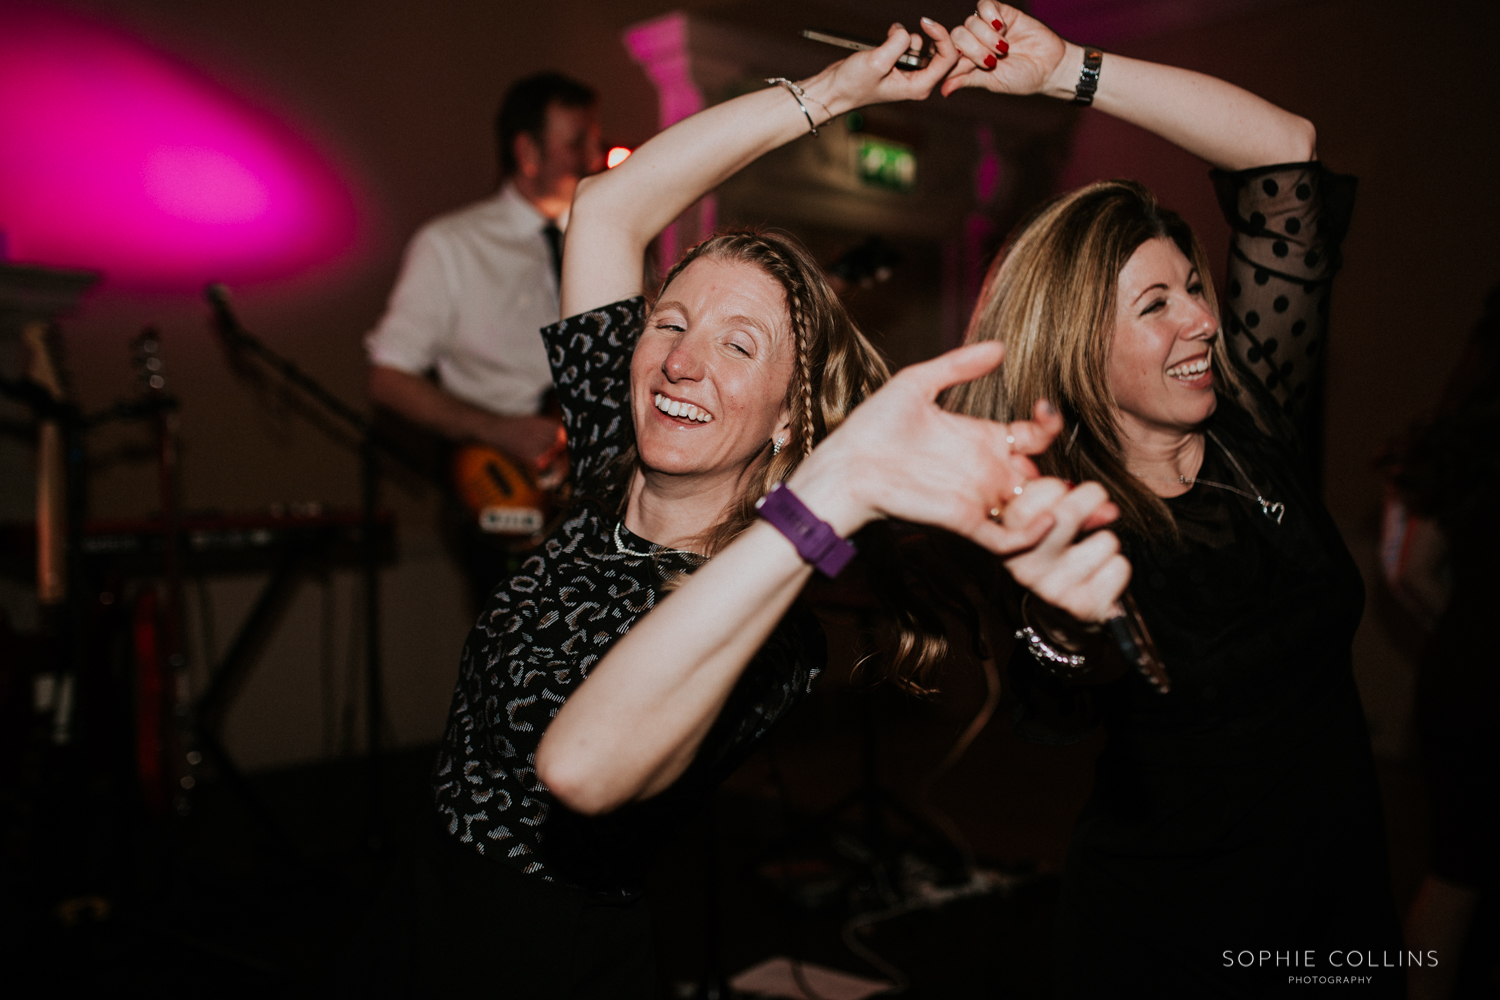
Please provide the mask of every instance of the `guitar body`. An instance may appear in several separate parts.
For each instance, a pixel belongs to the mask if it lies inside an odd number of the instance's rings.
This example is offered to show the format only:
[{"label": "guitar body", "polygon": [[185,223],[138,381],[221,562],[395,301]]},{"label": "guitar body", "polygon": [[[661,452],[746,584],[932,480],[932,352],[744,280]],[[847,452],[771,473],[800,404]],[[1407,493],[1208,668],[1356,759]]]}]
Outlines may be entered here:
[{"label": "guitar body", "polygon": [[459,448],[453,457],[452,476],[455,489],[461,502],[478,520],[481,529],[487,533],[533,544],[540,541],[557,509],[555,494],[538,483],[536,475],[523,462],[504,452],[489,446],[470,444]]}]

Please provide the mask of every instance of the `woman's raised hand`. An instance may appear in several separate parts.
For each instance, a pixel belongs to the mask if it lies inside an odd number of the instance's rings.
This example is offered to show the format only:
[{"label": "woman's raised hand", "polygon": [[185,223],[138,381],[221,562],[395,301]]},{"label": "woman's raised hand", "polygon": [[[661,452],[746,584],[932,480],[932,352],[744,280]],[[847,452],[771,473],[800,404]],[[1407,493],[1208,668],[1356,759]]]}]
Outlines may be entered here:
[{"label": "woman's raised hand", "polygon": [[[934,402],[944,389],[991,372],[1004,357],[1004,347],[997,342],[987,342],[953,350],[930,361],[905,368],[858,408],[799,468],[788,482],[800,498],[846,537],[872,519],[890,517],[937,526],[962,535],[1001,555],[1014,553],[1036,544],[1053,527],[1052,517],[1045,511],[1007,525],[991,516],[1037,482],[1038,471],[1029,456],[1044,452],[1062,428],[1061,417],[1049,406],[1039,403],[1035,419],[1004,424],[949,413]],[[1096,509],[1109,520],[1114,515],[1101,490]]]},{"label": "woman's raised hand", "polygon": [[1068,44],[1044,24],[1014,7],[989,0],[979,0],[975,13],[952,31],[952,40],[961,57],[943,82],[941,93],[947,96],[964,87],[979,87],[1002,93],[1023,95],[1042,92],[1064,59]]},{"label": "woman's raised hand", "polygon": [[904,52],[918,50],[923,42],[920,35],[907,31],[901,24],[891,24],[884,44],[875,49],[856,53],[831,65],[803,84],[808,94],[833,116],[868,105],[906,100],[923,100],[944,80],[959,61],[959,55],[947,30],[937,23],[925,17],[921,19],[921,28],[934,43],[934,53],[927,67],[919,70],[909,71],[897,68],[896,62]]}]

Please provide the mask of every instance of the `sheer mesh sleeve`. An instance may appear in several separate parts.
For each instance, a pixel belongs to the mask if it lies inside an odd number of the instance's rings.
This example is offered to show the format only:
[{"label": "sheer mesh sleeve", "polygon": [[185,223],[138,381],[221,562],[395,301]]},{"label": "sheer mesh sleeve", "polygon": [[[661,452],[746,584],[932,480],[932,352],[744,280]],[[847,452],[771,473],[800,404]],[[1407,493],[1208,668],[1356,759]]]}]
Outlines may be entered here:
[{"label": "sheer mesh sleeve", "polygon": [[1233,231],[1226,286],[1224,322],[1230,349],[1245,374],[1255,378],[1295,427],[1314,382],[1325,344],[1331,281],[1341,265],[1340,249],[1352,212],[1357,179],[1329,171],[1317,162],[1262,167],[1234,173],[1214,171],[1212,175],[1221,208]]},{"label": "sheer mesh sleeve", "polygon": [[574,479],[580,493],[592,494],[599,474],[626,447],[630,434],[629,373],[631,358],[645,321],[645,299],[638,296],[564,319],[541,330],[560,403]]}]

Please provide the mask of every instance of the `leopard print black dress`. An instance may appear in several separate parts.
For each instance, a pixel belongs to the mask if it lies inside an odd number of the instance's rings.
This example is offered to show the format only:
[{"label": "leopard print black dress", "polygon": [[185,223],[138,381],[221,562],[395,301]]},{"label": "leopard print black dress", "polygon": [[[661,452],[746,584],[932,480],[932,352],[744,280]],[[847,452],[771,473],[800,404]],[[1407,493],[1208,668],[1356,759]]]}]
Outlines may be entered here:
[{"label": "leopard print black dress", "polygon": [[568,436],[570,459],[581,502],[532,556],[491,594],[463,648],[456,689],[433,780],[433,795],[446,835],[473,852],[540,880],[555,881],[621,900],[637,896],[656,847],[681,819],[741,762],[808,690],[824,662],[824,636],[814,616],[795,605],[747,669],[686,773],[665,793],[600,817],[582,817],[558,803],[535,773],[535,750],[550,719],[610,647],[662,598],[665,580],[694,571],[702,559],[653,544],[629,532],[615,513],[621,506],[608,467],[631,443],[628,373],[631,355],[644,323],[644,300],[633,298],[562,321],[543,330]]}]

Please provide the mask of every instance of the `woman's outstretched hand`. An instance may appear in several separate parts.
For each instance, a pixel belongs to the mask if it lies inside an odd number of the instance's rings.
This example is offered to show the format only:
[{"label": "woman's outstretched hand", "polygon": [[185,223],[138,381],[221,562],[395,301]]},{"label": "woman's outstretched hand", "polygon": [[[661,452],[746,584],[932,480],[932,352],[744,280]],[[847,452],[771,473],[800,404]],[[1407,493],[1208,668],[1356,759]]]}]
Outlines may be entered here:
[{"label": "woman's outstretched hand", "polygon": [[906,100],[923,100],[946,78],[959,61],[959,55],[947,30],[924,16],[920,27],[935,45],[933,55],[926,68],[910,71],[897,68],[895,63],[905,52],[920,49],[922,37],[898,24],[891,24],[884,44],[875,49],[856,53],[831,65],[802,84],[809,97],[823,106],[831,117],[868,105]]},{"label": "woman's outstretched hand", "polygon": [[[859,407],[799,468],[788,483],[809,506],[845,537],[873,519],[889,517],[936,526],[964,536],[1004,556],[1032,547],[1045,537],[1054,523],[1045,511],[1007,525],[993,516],[1041,479],[1030,456],[1044,452],[1062,428],[1062,419],[1047,403],[1039,404],[1034,419],[1005,424],[949,413],[935,403],[944,388],[981,377],[1002,361],[1005,348],[994,341],[952,350],[928,362],[907,367]],[[1114,515],[1101,489],[1097,513],[1111,520]]]},{"label": "woman's outstretched hand", "polygon": [[979,87],[1002,93],[1024,95],[1048,91],[1048,82],[1057,72],[1066,55],[1067,43],[1044,24],[1014,7],[989,0],[980,0],[975,12],[951,32],[952,40],[961,57],[943,82],[941,91],[945,97],[964,87]]}]

